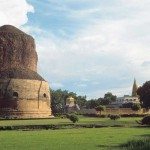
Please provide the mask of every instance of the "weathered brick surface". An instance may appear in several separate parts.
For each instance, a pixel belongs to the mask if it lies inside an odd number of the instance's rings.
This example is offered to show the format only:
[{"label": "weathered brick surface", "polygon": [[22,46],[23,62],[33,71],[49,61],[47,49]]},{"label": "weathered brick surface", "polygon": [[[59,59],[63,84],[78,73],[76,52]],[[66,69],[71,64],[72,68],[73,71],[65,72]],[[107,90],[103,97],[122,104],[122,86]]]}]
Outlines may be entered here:
[{"label": "weathered brick surface", "polygon": [[37,73],[37,63],[38,57],[36,52],[34,39],[29,35],[26,34],[20,30],[10,25],[5,25],[0,27],[0,116],[4,117],[8,116],[9,117],[20,117],[25,118],[48,117],[51,115],[50,102],[50,95],[49,86],[47,82]]},{"label": "weathered brick surface", "polygon": [[[25,115],[30,114],[28,117],[31,117],[31,115],[32,113],[32,117],[40,116],[39,117],[43,115],[48,117],[51,115],[50,104],[50,95],[49,86],[47,82],[45,81],[34,80],[16,79],[8,79],[6,80],[0,80],[0,110],[5,110],[3,109],[14,111],[19,118],[19,113],[22,118]],[[17,96],[13,94],[17,92]],[[27,114],[24,112],[28,112]]]},{"label": "weathered brick surface", "polygon": [[18,29],[12,26],[8,26],[7,25],[0,27],[0,70],[4,70],[9,68],[13,68],[24,67],[32,70],[35,71],[37,70],[37,52],[36,54],[34,39],[30,36],[26,34]]}]

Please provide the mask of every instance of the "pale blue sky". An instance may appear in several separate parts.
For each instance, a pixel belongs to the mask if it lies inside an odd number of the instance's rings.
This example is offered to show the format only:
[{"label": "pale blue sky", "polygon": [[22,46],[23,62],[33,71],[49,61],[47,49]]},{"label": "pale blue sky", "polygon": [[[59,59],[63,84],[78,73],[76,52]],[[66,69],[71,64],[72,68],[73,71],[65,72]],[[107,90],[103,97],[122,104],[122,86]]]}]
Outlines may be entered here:
[{"label": "pale blue sky", "polygon": [[75,92],[79,95],[87,95],[88,99],[102,97],[107,92],[111,92],[119,96],[126,94],[131,94],[131,91],[134,78],[136,78],[139,85],[141,85],[150,78],[150,8],[150,0],[67,0],[8,0],[10,1],[0,0],[0,25],[11,24],[16,26],[31,35],[35,38],[37,52],[39,57],[38,66],[38,72],[49,82],[52,89],[59,89],[59,88]]}]

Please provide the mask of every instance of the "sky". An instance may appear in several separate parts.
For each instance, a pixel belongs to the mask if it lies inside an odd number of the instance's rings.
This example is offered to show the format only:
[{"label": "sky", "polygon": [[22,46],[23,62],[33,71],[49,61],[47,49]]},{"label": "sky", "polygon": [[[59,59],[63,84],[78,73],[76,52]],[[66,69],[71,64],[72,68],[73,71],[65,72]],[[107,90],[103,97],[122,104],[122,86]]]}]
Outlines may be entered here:
[{"label": "sky", "polygon": [[0,26],[6,24],[10,24],[15,26],[34,37],[36,44],[36,50],[38,54],[38,73],[44,77],[49,83],[51,88],[55,90],[59,89],[71,91],[83,96],[86,95],[88,99],[103,97],[106,92],[111,92],[115,95],[120,96],[131,94],[134,77],[136,80],[138,85],[141,86],[147,81],[149,81],[150,75],[150,0],[68,0],[0,0]]}]

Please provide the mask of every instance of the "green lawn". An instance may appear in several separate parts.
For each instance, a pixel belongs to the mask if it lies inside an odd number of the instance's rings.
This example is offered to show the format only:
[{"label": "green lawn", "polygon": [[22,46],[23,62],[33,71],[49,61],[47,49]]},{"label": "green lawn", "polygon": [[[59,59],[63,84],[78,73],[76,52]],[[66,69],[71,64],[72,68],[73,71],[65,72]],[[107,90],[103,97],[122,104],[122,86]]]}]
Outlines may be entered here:
[{"label": "green lawn", "polygon": [[150,135],[150,130],[149,128],[139,127],[140,128],[134,127],[130,128],[126,127],[127,128],[121,127],[122,128],[110,127],[107,127],[103,128],[94,128],[86,129],[88,128],[75,129],[53,130],[28,131],[0,131],[0,150],[53,150],[104,150],[117,149],[120,144],[123,144],[130,140],[139,138]]},{"label": "green lawn", "polygon": [[[115,120],[111,120],[108,118],[100,118],[88,117],[84,117],[80,116],[79,118],[79,122],[76,124],[99,124],[111,126],[116,125],[123,125],[127,127],[129,126],[133,126],[137,125],[136,120],[139,120],[142,119],[137,117],[133,118],[135,117],[127,118],[122,118],[118,120],[114,121]],[[57,119],[40,119],[24,120],[0,120],[0,126],[8,126],[25,125],[41,125],[58,124],[68,124],[72,123],[69,119],[65,118],[62,119],[58,118],[59,119],[55,118]]]}]

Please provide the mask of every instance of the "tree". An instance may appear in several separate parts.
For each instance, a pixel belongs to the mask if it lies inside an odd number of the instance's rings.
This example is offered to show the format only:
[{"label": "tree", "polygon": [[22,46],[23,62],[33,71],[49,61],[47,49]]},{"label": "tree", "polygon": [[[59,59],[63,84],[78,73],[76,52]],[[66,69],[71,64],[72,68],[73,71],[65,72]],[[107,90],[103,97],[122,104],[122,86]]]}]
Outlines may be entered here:
[{"label": "tree", "polygon": [[109,105],[110,101],[109,99],[100,98],[98,99],[100,104],[101,105]]},{"label": "tree", "polygon": [[86,102],[86,107],[87,109],[91,109],[95,108],[100,105],[100,101],[99,101],[96,99],[92,99]]},{"label": "tree", "polygon": [[143,107],[145,108],[149,108],[150,106],[150,81],[148,81],[144,83],[143,86],[139,87],[137,91],[137,93],[140,97],[140,101]]},{"label": "tree", "polygon": [[60,113],[64,113],[66,108],[66,99],[70,96],[74,98],[75,100],[75,104],[78,104],[80,108],[82,108],[86,106],[86,101],[87,103],[86,96],[77,96],[77,94],[73,92],[70,92],[66,90],[57,89],[59,90],[52,90],[51,88],[50,92],[51,90],[51,106],[53,114]]},{"label": "tree", "polygon": [[141,105],[138,103],[136,103],[132,105],[131,109],[135,111],[137,111],[141,109]]},{"label": "tree", "polygon": [[112,92],[107,92],[104,96],[104,98],[98,98],[99,104],[100,105],[108,105],[112,102],[115,102],[116,100],[116,96],[111,93]]},{"label": "tree", "polygon": [[66,105],[66,101],[67,97],[71,96],[75,98],[76,98],[76,93],[70,92],[69,92],[66,90],[64,90],[64,91],[60,89],[56,90],[52,90],[51,88],[50,92],[51,90],[51,107],[52,111],[54,114],[59,113],[64,113],[65,105]]},{"label": "tree", "polygon": [[105,99],[109,100],[110,104],[112,102],[115,102],[117,97],[110,92],[108,92],[104,95],[104,99]]},{"label": "tree", "polygon": [[77,96],[76,99],[75,103],[78,104],[79,107],[82,108],[86,106],[86,101],[87,103],[86,96]]},{"label": "tree", "polygon": [[56,90],[51,90],[51,105],[52,111],[54,114],[57,113],[61,113],[64,111],[65,99],[64,101],[65,97],[64,94],[65,92],[67,96],[67,91],[64,92],[60,89],[58,90],[54,91]]},{"label": "tree", "polygon": [[101,113],[101,111],[105,111],[106,107],[101,105],[100,105],[94,109],[96,109],[96,111],[100,111],[100,115]]}]

